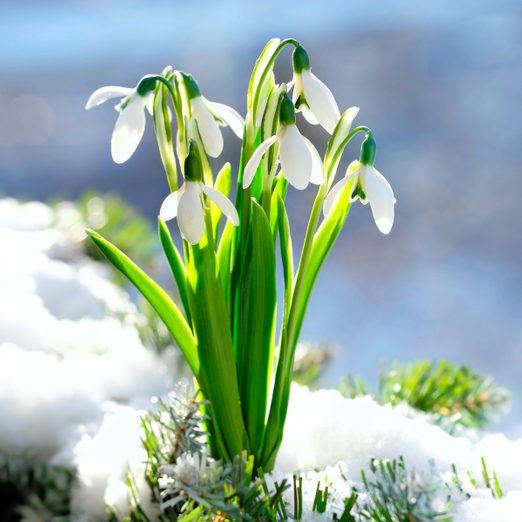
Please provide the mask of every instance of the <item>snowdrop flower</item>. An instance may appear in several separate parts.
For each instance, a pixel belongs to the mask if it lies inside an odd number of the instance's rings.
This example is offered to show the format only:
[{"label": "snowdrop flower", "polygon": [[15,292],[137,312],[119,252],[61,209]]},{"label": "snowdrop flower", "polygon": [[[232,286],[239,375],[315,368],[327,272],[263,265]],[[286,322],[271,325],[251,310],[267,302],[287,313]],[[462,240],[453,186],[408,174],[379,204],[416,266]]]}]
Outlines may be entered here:
[{"label": "snowdrop flower", "polygon": [[325,199],[323,211],[326,217],[334,207],[343,190],[350,181],[352,181],[352,188],[350,192],[350,201],[354,203],[358,198],[364,206],[369,202],[373,217],[378,228],[383,234],[389,234],[394,223],[394,207],[396,200],[392,189],[389,183],[374,166],[376,146],[373,137],[369,134],[364,141],[361,147],[360,159],[351,163],[344,178],[334,185]]},{"label": "snowdrop flower", "polygon": [[184,166],[185,182],[180,189],[170,194],[164,201],[161,207],[159,216],[161,220],[167,221],[177,217],[179,227],[183,237],[191,244],[197,244],[201,239],[205,231],[205,211],[203,197],[205,195],[216,204],[227,218],[235,226],[239,226],[239,217],[236,209],[230,200],[218,191],[205,185],[202,181],[202,170],[201,161],[196,150],[195,142],[191,141],[189,150]]},{"label": "snowdrop flower", "polygon": [[109,99],[116,98],[121,98],[121,102],[115,106],[119,114],[112,136],[111,145],[112,159],[119,164],[126,162],[135,151],[144,133],[145,127],[145,107],[152,114],[153,95],[156,84],[156,80],[151,76],[144,76],[135,88],[129,88],[114,86],[106,86],[95,91],[88,100],[85,107],[88,110],[103,103]]},{"label": "snowdrop flower", "polygon": [[294,106],[289,97],[285,94],[280,106],[279,117],[281,126],[277,134],[262,142],[253,153],[245,168],[243,176],[243,188],[248,187],[252,181],[262,157],[273,144],[279,142],[279,159],[285,178],[297,189],[302,190],[306,188],[309,182],[316,184],[321,184],[324,176],[322,161],[317,151],[311,142],[300,133],[296,125],[295,111]]},{"label": "snowdrop flower", "polygon": [[229,126],[236,135],[241,139],[243,138],[244,120],[239,113],[232,108],[226,105],[210,101],[203,97],[197,83],[193,77],[189,74],[181,73],[190,102],[190,106],[193,116],[196,120],[203,144],[207,153],[212,157],[218,157],[221,153],[223,149],[223,140],[220,125]]},{"label": "snowdrop flower", "polygon": [[293,91],[293,101],[297,110],[302,111],[303,115],[310,124],[319,124],[332,135],[341,115],[331,90],[311,72],[309,57],[303,47],[297,46],[293,53],[294,84]]}]

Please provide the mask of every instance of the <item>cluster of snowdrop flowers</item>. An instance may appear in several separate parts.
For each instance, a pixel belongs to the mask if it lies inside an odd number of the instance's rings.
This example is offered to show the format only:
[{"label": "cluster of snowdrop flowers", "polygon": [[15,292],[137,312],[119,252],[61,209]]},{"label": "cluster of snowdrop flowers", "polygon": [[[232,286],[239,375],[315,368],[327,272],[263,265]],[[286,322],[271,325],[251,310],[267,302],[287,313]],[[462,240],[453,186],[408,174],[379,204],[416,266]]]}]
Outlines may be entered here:
[{"label": "cluster of snowdrop flowers", "polygon": [[[285,91],[280,101],[279,116],[280,129],[258,145],[244,169],[242,185],[245,189],[252,181],[262,157],[272,145],[279,143],[278,160],[285,177],[291,185],[300,190],[305,189],[310,182],[319,186],[325,180],[321,157],[311,141],[302,135],[296,125],[296,112],[301,112],[309,123],[315,125],[319,124],[332,135],[341,117],[336,101],[330,89],[311,72],[310,62],[307,52],[299,44],[293,53],[294,78],[287,87],[293,89],[291,102]],[[99,88],[87,99],[86,110],[97,106],[112,98],[122,98],[115,108],[119,114],[113,133],[111,143],[112,157],[116,163],[124,163],[132,156],[143,136],[146,122],[145,110],[153,115],[153,99],[158,78],[148,74],[133,88],[110,86]],[[350,165],[344,178],[334,186],[325,203],[325,214],[350,179],[355,178],[350,196],[352,202],[358,199],[364,204],[370,203],[375,222],[382,233],[388,234],[393,226],[395,197],[389,183],[373,166],[375,155],[375,142],[370,132],[365,143],[372,141],[374,151],[370,154],[362,150],[360,160]],[[206,155],[218,158],[223,149],[223,138],[220,126],[229,126],[241,140],[244,130],[244,119],[236,110],[224,104],[209,101],[202,95],[198,85],[191,75],[179,73],[183,80],[192,117],[195,121]],[[199,242],[204,232],[201,197],[203,193],[217,204],[233,224],[238,225],[238,215],[232,210],[229,199],[224,199],[211,188],[199,183],[188,187],[183,186],[177,194],[171,194],[161,207],[160,216],[164,221],[178,217],[180,229],[185,239],[193,244]],[[178,204],[186,191],[185,202],[178,215]]]},{"label": "cluster of snowdrop flowers", "polygon": [[[352,202],[369,203],[378,229],[387,235],[393,226],[395,198],[389,183],[374,167],[376,147],[372,132],[367,126],[351,127],[359,109],[354,106],[341,113],[330,89],[312,73],[309,55],[296,39],[270,40],[256,62],[248,85],[246,118],[228,106],[207,100],[193,76],[167,66],[161,74],[144,76],[135,88],[105,87],[94,92],[87,103],[87,110],[111,98],[121,98],[116,108],[119,114],[112,138],[112,156],[119,164],[131,158],[144,132],[147,110],[151,116],[170,191],[159,210],[159,237],[179,292],[179,306],[123,253],[93,230],[89,234],[111,263],[131,281],[156,310],[177,343],[194,375],[203,397],[208,400],[209,440],[213,456],[227,461],[244,451],[255,457],[256,466],[268,471],[272,468],[281,442],[289,397],[295,350],[309,299],[317,276],[344,224]],[[301,191],[311,184],[318,187],[298,263],[294,262],[291,231],[285,204],[288,184]],[[224,149],[222,127],[228,126],[242,141],[234,203],[229,198],[232,187],[232,167],[227,163],[215,175],[212,164]],[[298,126],[299,112],[309,123],[323,127],[331,135],[323,158]],[[351,163],[343,179],[334,181],[346,144],[360,134],[364,134],[359,159]],[[292,46],[293,80],[288,83],[276,83],[273,66],[283,50]],[[176,218],[184,241],[181,253],[165,222]],[[278,315],[277,277],[283,273],[282,313]],[[227,218],[224,228],[219,226],[221,217]]]}]

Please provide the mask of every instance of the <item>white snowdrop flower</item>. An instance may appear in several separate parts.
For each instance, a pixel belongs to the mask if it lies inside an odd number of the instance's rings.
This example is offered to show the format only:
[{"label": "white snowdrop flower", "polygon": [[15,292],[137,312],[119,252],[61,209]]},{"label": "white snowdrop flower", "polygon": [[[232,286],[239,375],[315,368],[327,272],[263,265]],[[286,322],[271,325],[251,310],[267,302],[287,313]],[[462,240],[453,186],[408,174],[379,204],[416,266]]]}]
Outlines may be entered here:
[{"label": "white snowdrop flower", "polygon": [[279,117],[281,126],[277,133],[261,143],[252,155],[245,168],[243,175],[243,188],[248,187],[252,181],[262,157],[274,143],[279,142],[279,159],[285,178],[297,189],[302,190],[306,188],[309,182],[316,184],[321,184],[324,177],[323,164],[318,152],[311,142],[300,133],[295,122],[295,112],[294,105],[286,94],[280,105]]},{"label": "white snowdrop flower", "polygon": [[244,120],[240,114],[232,108],[226,105],[210,101],[203,97],[197,83],[191,75],[181,73],[183,78],[187,93],[190,100],[190,105],[193,116],[196,120],[203,144],[208,155],[212,157],[218,157],[221,153],[223,149],[223,139],[220,126],[229,126],[236,135],[241,139],[243,138]]},{"label": "white snowdrop flower", "polygon": [[126,162],[135,151],[144,133],[146,120],[145,115],[145,107],[152,116],[153,108],[153,97],[156,81],[155,76],[144,76],[135,88],[128,88],[116,86],[107,86],[96,90],[87,101],[85,108],[88,110],[103,103],[109,99],[116,98],[122,99],[115,107],[119,114],[111,139],[111,151],[113,160],[119,164]]},{"label": "white snowdrop flower", "polygon": [[161,207],[159,216],[161,220],[166,221],[177,217],[179,228],[185,240],[192,244],[197,244],[201,239],[205,231],[205,211],[203,195],[205,195],[216,204],[226,217],[235,226],[239,226],[239,218],[236,208],[230,200],[218,191],[205,185],[202,181],[202,169],[200,159],[195,148],[195,143],[191,141],[189,153],[185,161],[185,182],[182,187],[168,196],[164,201]]},{"label": "white snowdrop flower", "polygon": [[334,97],[330,89],[311,72],[310,61],[307,53],[302,46],[297,46],[293,53],[293,66],[294,70],[293,89],[293,101],[298,111],[300,110],[307,121],[312,124],[319,124],[332,135],[341,115]]},{"label": "white snowdrop flower", "polygon": [[353,161],[349,166],[343,179],[334,185],[325,199],[323,210],[325,216],[329,214],[334,207],[343,190],[349,182],[353,182],[350,192],[350,201],[353,202],[359,199],[363,205],[370,204],[373,217],[378,228],[383,234],[389,234],[394,223],[394,206],[396,202],[392,187],[383,175],[373,165],[375,157],[375,142],[369,134],[361,146],[360,160]]}]

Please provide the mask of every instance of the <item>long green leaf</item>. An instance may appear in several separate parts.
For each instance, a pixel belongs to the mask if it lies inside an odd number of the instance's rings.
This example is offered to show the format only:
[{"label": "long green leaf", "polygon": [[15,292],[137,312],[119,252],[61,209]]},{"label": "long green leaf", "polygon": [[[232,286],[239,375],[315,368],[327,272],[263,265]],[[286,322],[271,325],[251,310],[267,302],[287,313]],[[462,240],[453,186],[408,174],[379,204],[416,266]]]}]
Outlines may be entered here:
[{"label": "long green leaf", "polygon": [[273,185],[271,201],[271,205],[270,224],[273,236],[275,238],[276,231],[278,227],[278,212],[279,204],[278,200],[281,198],[284,203],[284,199],[285,201],[288,185],[288,183],[284,175],[280,174],[275,180]]},{"label": "long green leaf", "polygon": [[163,289],[116,247],[95,231],[88,229],[87,233],[112,265],[127,277],[131,283],[135,286],[156,311],[175,340],[183,354],[194,375],[199,375],[200,364],[194,337],[185,319],[175,304]]},{"label": "long green leaf", "polygon": [[254,112],[253,117],[257,117],[257,112],[258,106],[252,105],[255,103],[259,104],[259,100],[254,100],[255,94],[259,89],[263,95],[267,92],[273,82],[273,78],[271,75],[267,75],[263,81],[264,85],[260,87],[260,83],[264,69],[266,68],[277,49],[280,43],[280,38],[272,38],[266,45],[257,60],[256,60],[250,80],[247,96],[247,105],[249,109]]},{"label": "long green leaf", "polygon": [[231,256],[232,252],[232,244],[235,233],[235,227],[228,220],[220,240],[217,255],[217,267],[220,280],[222,285],[227,308],[230,308],[231,278],[232,264]]},{"label": "long green leaf", "polygon": [[[266,471],[273,468],[278,449],[281,444],[288,405],[292,373],[292,365],[296,346],[309,299],[320,269],[339,234],[350,208],[349,195],[352,183],[348,183],[337,200],[334,207],[318,229],[313,238],[309,262],[303,274],[303,282],[298,302],[292,304],[296,306],[296,315],[294,328],[290,332],[286,327],[286,320],[283,324],[280,352],[270,410],[268,419],[261,463]],[[292,295],[292,302],[296,299],[296,295]]]},{"label": "long green leaf", "polygon": [[[221,169],[217,174],[215,183],[214,188],[224,195],[228,197],[230,193],[231,187],[231,165],[227,162]],[[214,235],[215,238],[217,238],[218,228],[219,222],[222,212],[219,208],[215,203],[211,202],[211,218]]]},{"label": "long green leaf", "polygon": [[280,195],[277,202],[278,212],[278,226],[280,241],[280,246],[283,269],[284,283],[284,314],[283,323],[286,323],[292,296],[294,272],[292,244],[288,218],[283,199]]},{"label": "long green leaf", "polygon": [[[191,253],[187,266],[187,271],[190,306],[194,328],[197,338],[198,353],[200,361],[200,373],[198,377],[205,398],[210,401],[209,407],[217,443],[220,447],[220,457],[229,460],[246,448],[249,448],[241,410],[229,317],[223,294],[223,289],[217,275],[215,253],[211,243],[189,247]],[[207,230],[211,228],[208,219]]]},{"label": "long green leaf", "polygon": [[187,293],[187,289],[186,272],[180,255],[173,241],[167,226],[162,220],[158,219],[158,231],[161,243],[172,273],[177,285],[178,290],[189,326],[191,323],[191,319],[190,308]]},{"label": "long green leaf", "polygon": [[243,413],[252,451],[259,457],[264,433],[274,342],[275,315],[277,302],[275,254],[273,241],[269,223],[265,213],[261,206],[252,200],[252,226],[241,274],[239,304],[236,309],[235,334],[235,343],[237,363],[237,370]]}]

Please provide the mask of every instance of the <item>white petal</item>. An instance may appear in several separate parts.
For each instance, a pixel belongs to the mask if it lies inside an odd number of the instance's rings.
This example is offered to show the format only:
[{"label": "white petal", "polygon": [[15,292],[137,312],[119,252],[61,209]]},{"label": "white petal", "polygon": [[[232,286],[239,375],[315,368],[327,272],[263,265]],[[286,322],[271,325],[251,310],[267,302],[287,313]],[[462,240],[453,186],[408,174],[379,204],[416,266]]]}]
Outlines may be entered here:
[{"label": "white petal", "polygon": [[211,157],[218,157],[223,149],[223,140],[220,128],[217,122],[207,106],[202,96],[199,96],[191,100],[191,105],[194,116],[197,122],[199,131],[206,151]]},{"label": "white petal", "polygon": [[305,106],[303,105],[301,109],[301,112],[308,123],[312,125],[317,125],[320,123],[319,122],[312,112]]},{"label": "white petal", "polygon": [[145,105],[150,115],[153,116],[154,108],[154,92],[151,92],[145,96],[145,101],[146,99]]},{"label": "white petal", "polygon": [[330,213],[334,206],[339,196],[344,188],[347,184],[354,176],[346,176],[334,185],[326,197],[323,206],[323,213],[325,217]]},{"label": "white petal", "polygon": [[317,150],[310,140],[305,137],[303,137],[310,153],[312,158],[312,170],[310,178],[310,182],[314,184],[320,185],[324,180],[324,174],[323,163],[321,158]]},{"label": "white petal", "polygon": [[131,99],[125,108],[121,110],[112,135],[111,148],[113,160],[117,163],[121,164],[128,160],[132,155],[136,149],[143,135],[145,127],[145,120],[144,105],[143,101],[136,96]]},{"label": "white petal", "polygon": [[107,86],[98,89],[92,93],[87,102],[85,108],[88,110],[103,103],[109,99],[114,98],[123,98],[133,93],[135,89],[116,86]]},{"label": "white petal", "polygon": [[329,88],[322,82],[309,70],[302,71],[302,78],[304,91],[307,102],[311,111],[323,127],[331,134],[332,134],[340,118],[340,113],[334,97]]},{"label": "white petal", "polygon": [[226,217],[231,221],[234,226],[239,226],[239,216],[237,211],[235,207],[231,201],[226,197],[218,191],[205,185],[201,185],[202,190],[221,210]]},{"label": "white petal", "polygon": [[395,199],[393,191],[389,182],[385,179],[383,175],[372,166],[366,166],[366,172],[363,189],[365,192],[370,205],[375,222],[379,230],[384,234],[388,234],[393,226],[394,218],[394,209]]},{"label": "white petal", "polygon": [[204,215],[201,199],[201,190],[199,182],[185,182],[185,190],[179,200],[177,212],[178,225],[183,236],[189,243],[196,244],[200,241],[204,233],[205,228]]},{"label": "white petal", "polygon": [[268,101],[268,97],[265,97],[261,103],[258,112],[256,119],[256,126],[260,126],[261,125],[264,114]]},{"label": "white petal", "polygon": [[245,122],[243,118],[236,110],[231,107],[224,104],[209,101],[205,100],[206,103],[212,113],[213,113],[226,123],[241,140],[243,138],[243,134]]},{"label": "white petal", "polygon": [[247,188],[251,183],[255,175],[258,166],[264,153],[269,149],[269,147],[275,143],[277,139],[277,135],[274,135],[263,142],[259,145],[252,155],[244,169],[243,178],[243,188]]},{"label": "white petal", "polygon": [[364,205],[368,203],[367,199],[361,199],[359,195],[355,196],[353,195],[353,191],[355,190],[357,182],[362,184],[361,180],[365,171],[361,172],[362,165],[359,160],[353,160],[349,165],[346,171],[345,176],[350,178],[356,176],[357,178],[354,185],[350,195],[350,201],[354,202],[358,200]]},{"label": "white petal", "polygon": [[290,85],[291,83],[293,87],[292,98],[292,102],[295,104],[299,96],[303,91],[301,74],[294,74],[292,81],[287,86],[288,91],[291,89]]},{"label": "white petal", "polygon": [[282,169],[286,178],[296,189],[301,190],[305,189],[309,183],[312,172],[313,163],[313,159],[304,137],[300,133],[295,125],[288,125],[281,130],[279,156]]},{"label": "white petal", "polygon": [[180,189],[170,194],[163,202],[160,209],[159,216],[162,221],[167,221],[172,219],[176,217],[178,209],[179,202],[185,190],[185,184]]}]

